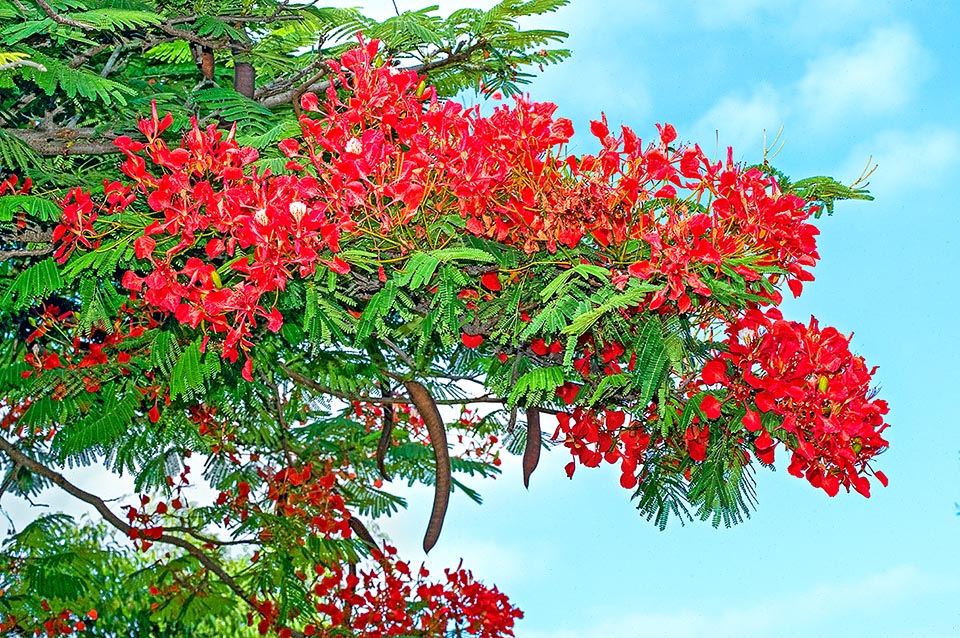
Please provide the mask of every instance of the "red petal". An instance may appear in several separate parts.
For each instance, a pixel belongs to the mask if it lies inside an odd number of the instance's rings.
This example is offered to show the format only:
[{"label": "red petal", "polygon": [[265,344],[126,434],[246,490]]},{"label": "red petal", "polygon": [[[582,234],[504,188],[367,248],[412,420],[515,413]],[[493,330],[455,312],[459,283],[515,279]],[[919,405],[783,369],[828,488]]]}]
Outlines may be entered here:
[{"label": "red petal", "polygon": [[885,488],[888,484],[888,479],[886,475],[881,471],[874,471],[874,475]]},{"label": "red petal", "polygon": [[865,477],[858,477],[853,478],[852,482],[855,490],[866,498],[870,498],[870,487],[869,480]]},{"label": "red petal", "polygon": [[301,108],[306,111],[318,112],[319,111],[317,94],[311,92],[307,92],[301,98]]},{"label": "red petal", "polygon": [[665,146],[677,138],[677,134],[675,128],[670,124],[661,125],[657,123],[657,127],[660,133],[661,140]]},{"label": "red petal", "polygon": [[609,130],[607,125],[605,121],[594,121],[596,120],[590,122],[590,129],[592,134],[599,139],[603,139],[609,135]]},{"label": "red petal", "polygon": [[501,285],[498,273],[496,272],[488,272],[483,275],[481,279],[482,285],[492,291],[497,291],[501,290]]},{"label": "red petal", "polygon": [[701,401],[700,408],[706,418],[713,420],[719,418],[721,414],[721,403],[712,395],[705,395]]},{"label": "red petal", "polygon": [[726,365],[723,361],[715,359],[709,362],[704,366],[701,377],[706,385],[722,384],[727,382]]},{"label": "red petal", "polygon": [[137,258],[142,259],[148,258],[152,253],[156,245],[156,241],[150,237],[143,235],[145,236],[138,237],[134,242],[135,254]]},{"label": "red petal", "polygon": [[280,312],[275,308],[273,308],[267,318],[268,322],[267,327],[269,331],[275,332],[279,331],[283,324],[283,318]]},{"label": "red petal", "polygon": [[544,356],[548,353],[548,348],[544,340],[539,338],[531,341],[531,350],[536,354],[540,356]]},{"label": "red petal", "polygon": [[788,281],[788,285],[794,297],[798,297],[802,294],[803,285],[801,281],[792,279]]},{"label": "red petal", "polygon": [[468,348],[475,348],[479,346],[483,341],[483,336],[479,334],[473,334],[461,333],[461,340],[464,346]]},{"label": "red petal", "polygon": [[748,409],[742,421],[746,429],[750,432],[756,432],[761,429],[761,421],[758,413]]},{"label": "red petal", "polygon": [[767,392],[759,392],[755,398],[755,402],[759,410],[763,412],[768,412],[774,409],[775,405],[776,405],[774,396]]}]

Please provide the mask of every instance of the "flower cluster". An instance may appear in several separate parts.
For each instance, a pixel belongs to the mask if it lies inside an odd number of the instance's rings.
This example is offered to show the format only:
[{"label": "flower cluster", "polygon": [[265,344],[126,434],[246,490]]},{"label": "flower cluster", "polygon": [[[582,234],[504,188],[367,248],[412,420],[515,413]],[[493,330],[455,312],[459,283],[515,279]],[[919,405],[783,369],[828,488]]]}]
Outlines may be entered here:
[{"label": "flower cluster", "polygon": [[[631,277],[663,283],[648,299],[650,310],[672,301],[682,313],[712,296],[710,280],[737,277],[759,281],[761,267],[787,277],[796,294],[816,259],[814,227],[805,221],[811,211],[800,198],[779,193],[773,180],[756,169],[743,171],[731,161],[712,164],[698,147],[673,146],[677,134],[671,125],[662,126],[658,143],[645,146],[628,127],[614,138],[603,120],[590,127],[603,146],[598,156],[563,157],[561,149],[573,133],[569,120],[554,117],[556,106],[517,98],[514,106],[498,106],[490,116],[436,99],[416,74],[372,65],[378,43],[373,41],[332,63],[334,84],[349,87],[349,100],[330,89],[323,103],[313,93],[303,96],[302,139],[281,142],[289,174],[275,175],[251,168],[259,153],[236,144],[233,135],[194,126],[174,149],[160,137],[173,120],[156,114],[139,124],[145,143],[124,136],[115,141],[127,158],[121,167],[131,184],[105,183],[105,202],[95,204],[87,193],[74,189],[64,202],[64,216],[55,233],[60,261],[78,246],[97,247],[96,220],[125,210],[141,195],[147,199],[146,222],[133,243],[139,267],[126,273],[122,284],[152,306],[174,315],[182,323],[223,335],[223,356],[233,360],[252,347],[251,334],[261,321],[268,330],[278,331],[284,318],[270,299],[293,277],[309,277],[320,265],[345,274],[352,266],[339,256],[344,239],[362,237],[370,241],[366,249],[386,257],[407,252],[423,242],[432,224],[455,217],[471,233],[533,252],[592,242],[612,267],[612,283],[621,289]],[[627,241],[640,242],[627,263],[618,263],[616,247]],[[756,294],[776,294],[758,283]]]},{"label": "flower cluster", "polygon": [[[42,618],[32,633],[38,636],[45,636],[49,638],[81,635],[87,628],[87,621],[95,621],[98,617],[98,610],[92,609],[85,614],[78,613],[68,608],[54,612],[48,600],[41,600],[41,607],[47,618]],[[19,617],[9,614],[0,619],[0,631],[11,632],[7,635],[23,635],[23,626]],[[0,591],[0,597],[4,593]]]},{"label": "flower cluster", "polygon": [[[869,495],[871,460],[884,449],[886,403],[873,399],[869,368],[835,329],[784,321],[775,307],[785,286],[798,296],[818,260],[812,203],[784,191],[764,170],[709,159],[699,147],[679,144],[675,128],[665,123],[647,145],[627,126],[612,133],[604,116],[590,124],[600,148],[594,155],[566,155],[573,125],[555,114],[558,107],[519,97],[489,113],[440,100],[416,73],[373,64],[380,44],[373,40],[331,62],[327,94],[301,96],[300,135],[278,143],[286,165],[276,173],[260,168],[258,151],[239,145],[233,133],[193,124],[177,145],[163,139],[173,120],[156,112],[138,125],[143,139],[118,138],[125,182],[106,182],[102,202],[77,188],[68,194],[54,236],[59,261],[100,245],[119,229],[132,247],[121,282],[144,321],[120,320],[93,339],[31,352],[24,375],[92,372],[82,380],[89,393],[99,390],[100,368],[125,371],[132,355],[119,346],[164,322],[233,363],[245,359],[242,376],[253,382],[252,358],[259,336],[327,309],[303,300],[301,280],[340,314],[336,347],[364,353],[373,307],[378,336],[414,374],[423,372],[401,346],[409,346],[433,368],[436,342],[469,362],[488,362],[486,398],[526,407],[532,416],[561,405],[555,436],[574,457],[565,470],[616,463],[624,489],[643,488],[655,465],[691,482],[708,463],[716,477],[755,458],[771,464],[781,444],[792,453],[789,471],[832,495],[842,486]],[[249,620],[264,634],[340,635],[345,628],[364,636],[436,635],[456,630],[480,637],[510,635],[520,613],[499,593],[458,568],[434,584],[395,557],[395,549],[369,547],[370,563],[305,566],[297,572],[317,613],[309,619],[284,613],[273,599],[256,600]],[[224,527],[247,530],[259,517],[269,521],[252,542],[278,551],[295,550],[311,539],[349,543],[356,530],[346,487],[366,481],[370,467],[350,469],[350,454],[321,463],[289,454],[270,462],[247,450],[210,404],[182,406],[212,452],[237,466],[248,452],[253,471],[221,491],[215,503]],[[500,443],[475,412],[464,411],[454,429],[461,458],[499,464]],[[146,548],[179,513],[145,501],[127,510],[134,538]],[[330,389],[352,405],[352,419],[367,442],[386,419],[375,397]],[[157,424],[172,391],[143,367],[142,416]],[[417,411],[398,401],[389,409],[410,440],[425,444],[430,437]],[[50,307],[38,323],[38,335],[71,316]],[[441,266],[439,255],[469,255],[469,267]],[[318,292],[317,274],[328,274],[327,293]],[[726,328],[726,342],[713,339]]]},{"label": "flower cluster", "polygon": [[[598,411],[576,408],[570,413],[557,414],[558,426],[554,439],[564,434],[564,445],[581,464],[587,467],[598,467],[602,460],[612,464],[620,463],[621,485],[628,490],[634,488],[638,481],[638,467],[642,464],[645,453],[651,443],[651,437],[639,422],[627,422],[628,415],[621,411]],[[566,465],[566,474],[572,478],[576,464],[572,461]]]},{"label": "flower cluster", "polygon": [[[881,435],[887,426],[883,417],[888,411],[887,402],[874,398],[870,387],[873,370],[869,369],[862,358],[849,352],[849,339],[831,327],[822,329],[812,317],[808,325],[783,320],[778,310],[751,311],[728,327],[727,350],[705,365],[701,376],[705,384],[727,388],[727,400],[750,406],[741,422],[747,431],[758,436],[754,442],[756,453],[766,462],[773,462],[774,438],[792,451],[789,473],[806,479],[832,496],[843,486],[869,497],[869,481],[863,474],[870,472],[884,485],[887,479],[881,471],[871,472],[868,461],[887,448],[888,443]],[[764,413],[778,416],[775,426],[765,427]]]},{"label": "flower cluster", "polygon": [[[359,635],[381,638],[415,635],[445,635],[449,632],[459,635],[492,638],[512,636],[515,621],[523,616],[496,587],[489,587],[475,580],[470,571],[461,569],[445,569],[443,579],[432,582],[427,580],[431,573],[423,565],[414,573],[409,563],[397,559],[395,548],[388,545],[381,549],[373,549],[372,568],[368,570],[338,565],[316,567],[317,577],[311,589],[315,609],[328,622],[306,624],[302,630],[306,636],[330,637],[340,635],[345,627]],[[260,632],[266,633],[270,624],[260,621]],[[290,635],[290,631],[281,629],[279,635]]]}]

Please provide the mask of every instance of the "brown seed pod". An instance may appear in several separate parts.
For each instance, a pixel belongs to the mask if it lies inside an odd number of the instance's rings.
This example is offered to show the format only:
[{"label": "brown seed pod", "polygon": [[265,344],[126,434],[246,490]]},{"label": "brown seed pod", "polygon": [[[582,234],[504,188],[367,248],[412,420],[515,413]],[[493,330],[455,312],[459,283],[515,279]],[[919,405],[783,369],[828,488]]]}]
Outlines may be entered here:
[{"label": "brown seed pod", "polygon": [[201,60],[200,67],[203,77],[207,80],[212,80],[214,75],[215,63],[214,54],[213,50],[207,47],[203,47],[201,55]]},{"label": "brown seed pod", "polygon": [[430,436],[436,463],[436,476],[433,508],[423,542],[424,551],[429,552],[439,538],[449,500],[452,483],[452,471],[447,442],[446,432],[437,405],[427,389],[417,381],[408,381],[403,384],[422,418]]},{"label": "brown seed pod", "polygon": [[[393,404],[387,403],[383,405],[383,421],[381,435],[377,445],[376,456],[376,463],[381,476],[385,480],[390,481],[391,479],[385,468],[385,457],[392,440],[392,432],[395,417]],[[384,389],[383,397],[388,397],[392,395],[389,389]]]},{"label": "brown seed pod", "polygon": [[248,62],[235,62],[234,67],[234,78],[233,80],[234,90],[248,98],[253,98],[255,91],[255,70],[252,64]]},{"label": "brown seed pod", "polygon": [[372,549],[381,549],[372,535],[358,518],[351,516],[348,523],[353,532]]},{"label": "brown seed pod", "polygon": [[522,464],[523,470],[523,480],[525,488],[529,488],[529,479],[538,464],[541,450],[541,441],[540,412],[538,408],[529,406],[526,410],[527,430],[527,436]]}]

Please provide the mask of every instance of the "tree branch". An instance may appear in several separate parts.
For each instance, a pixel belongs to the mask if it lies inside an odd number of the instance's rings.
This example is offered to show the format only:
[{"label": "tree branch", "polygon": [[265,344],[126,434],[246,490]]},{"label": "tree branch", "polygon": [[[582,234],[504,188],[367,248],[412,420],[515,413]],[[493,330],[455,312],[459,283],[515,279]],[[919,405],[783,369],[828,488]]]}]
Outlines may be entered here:
[{"label": "tree branch", "polygon": [[2,129],[3,132],[16,137],[26,144],[35,152],[43,156],[78,155],[99,155],[119,153],[119,149],[113,144],[114,135],[108,132],[99,134],[94,128],[87,128],[27,129],[8,128]]},{"label": "tree branch", "polygon": [[[268,109],[289,102],[305,92],[311,91],[318,92],[326,90],[330,85],[330,80],[319,81],[322,76],[327,74],[325,73],[315,76],[300,86],[260,98],[260,103]],[[488,45],[485,40],[480,40],[475,43],[440,59],[401,69],[403,71],[413,71],[419,74],[427,73],[445,67],[469,60],[472,54]]]},{"label": "tree branch", "polygon": [[38,249],[26,249],[0,250],[0,262],[4,261],[11,258],[17,258],[43,256],[47,255],[53,252],[54,248],[53,245]]},{"label": "tree branch", "polygon": [[[409,397],[388,397],[364,395],[352,395],[329,388],[290,368],[283,364],[279,364],[280,368],[295,384],[313,391],[332,396],[342,400],[352,402],[357,401],[366,403],[383,404],[414,404]],[[504,404],[507,400],[491,395],[484,395],[477,397],[472,397],[461,399],[444,399],[434,401],[439,405],[466,405],[474,403],[487,403]]]},{"label": "tree branch", "polygon": [[[114,513],[100,497],[85,491],[70,482],[62,475],[24,454],[4,438],[0,436],[0,449],[15,463],[45,478],[79,500],[93,506],[102,517],[114,527],[129,536],[134,528]],[[222,566],[205,552],[185,539],[163,533],[155,541],[181,548],[191,555],[209,571],[217,575],[230,590],[256,611],[257,609],[250,596]]]},{"label": "tree branch", "polygon": [[59,14],[44,0],[33,0],[42,10],[43,12],[55,22],[62,25],[72,27],[83,30],[88,30],[96,28],[92,25],[68,18]]},{"label": "tree branch", "polygon": [[31,67],[43,72],[47,71],[46,67],[34,61],[26,59],[18,59],[5,64],[0,65],[0,72],[9,70],[20,67]]},{"label": "tree branch", "polygon": [[[227,39],[215,40],[211,40],[197,35],[189,31],[177,28],[167,23],[162,23],[155,27],[166,33],[174,37],[215,50],[225,49],[231,46]],[[245,52],[250,50],[248,45],[234,45],[232,48]]]}]

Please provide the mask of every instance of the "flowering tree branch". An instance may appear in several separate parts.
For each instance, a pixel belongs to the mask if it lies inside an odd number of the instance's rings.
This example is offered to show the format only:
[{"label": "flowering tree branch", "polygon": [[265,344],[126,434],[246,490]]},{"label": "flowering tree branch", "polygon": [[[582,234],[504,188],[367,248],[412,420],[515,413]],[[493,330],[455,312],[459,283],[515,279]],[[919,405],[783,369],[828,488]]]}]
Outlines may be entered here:
[{"label": "flowering tree branch", "polygon": [[[330,87],[329,71],[322,70],[296,87],[271,94],[264,94],[258,97],[259,103],[268,108],[272,108],[295,100],[306,92],[322,93]],[[481,39],[456,51],[445,55],[435,60],[404,68],[397,71],[411,71],[417,73],[427,73],[462,63],[470,59],[473,54],[484,49],[489,44]]]}]

